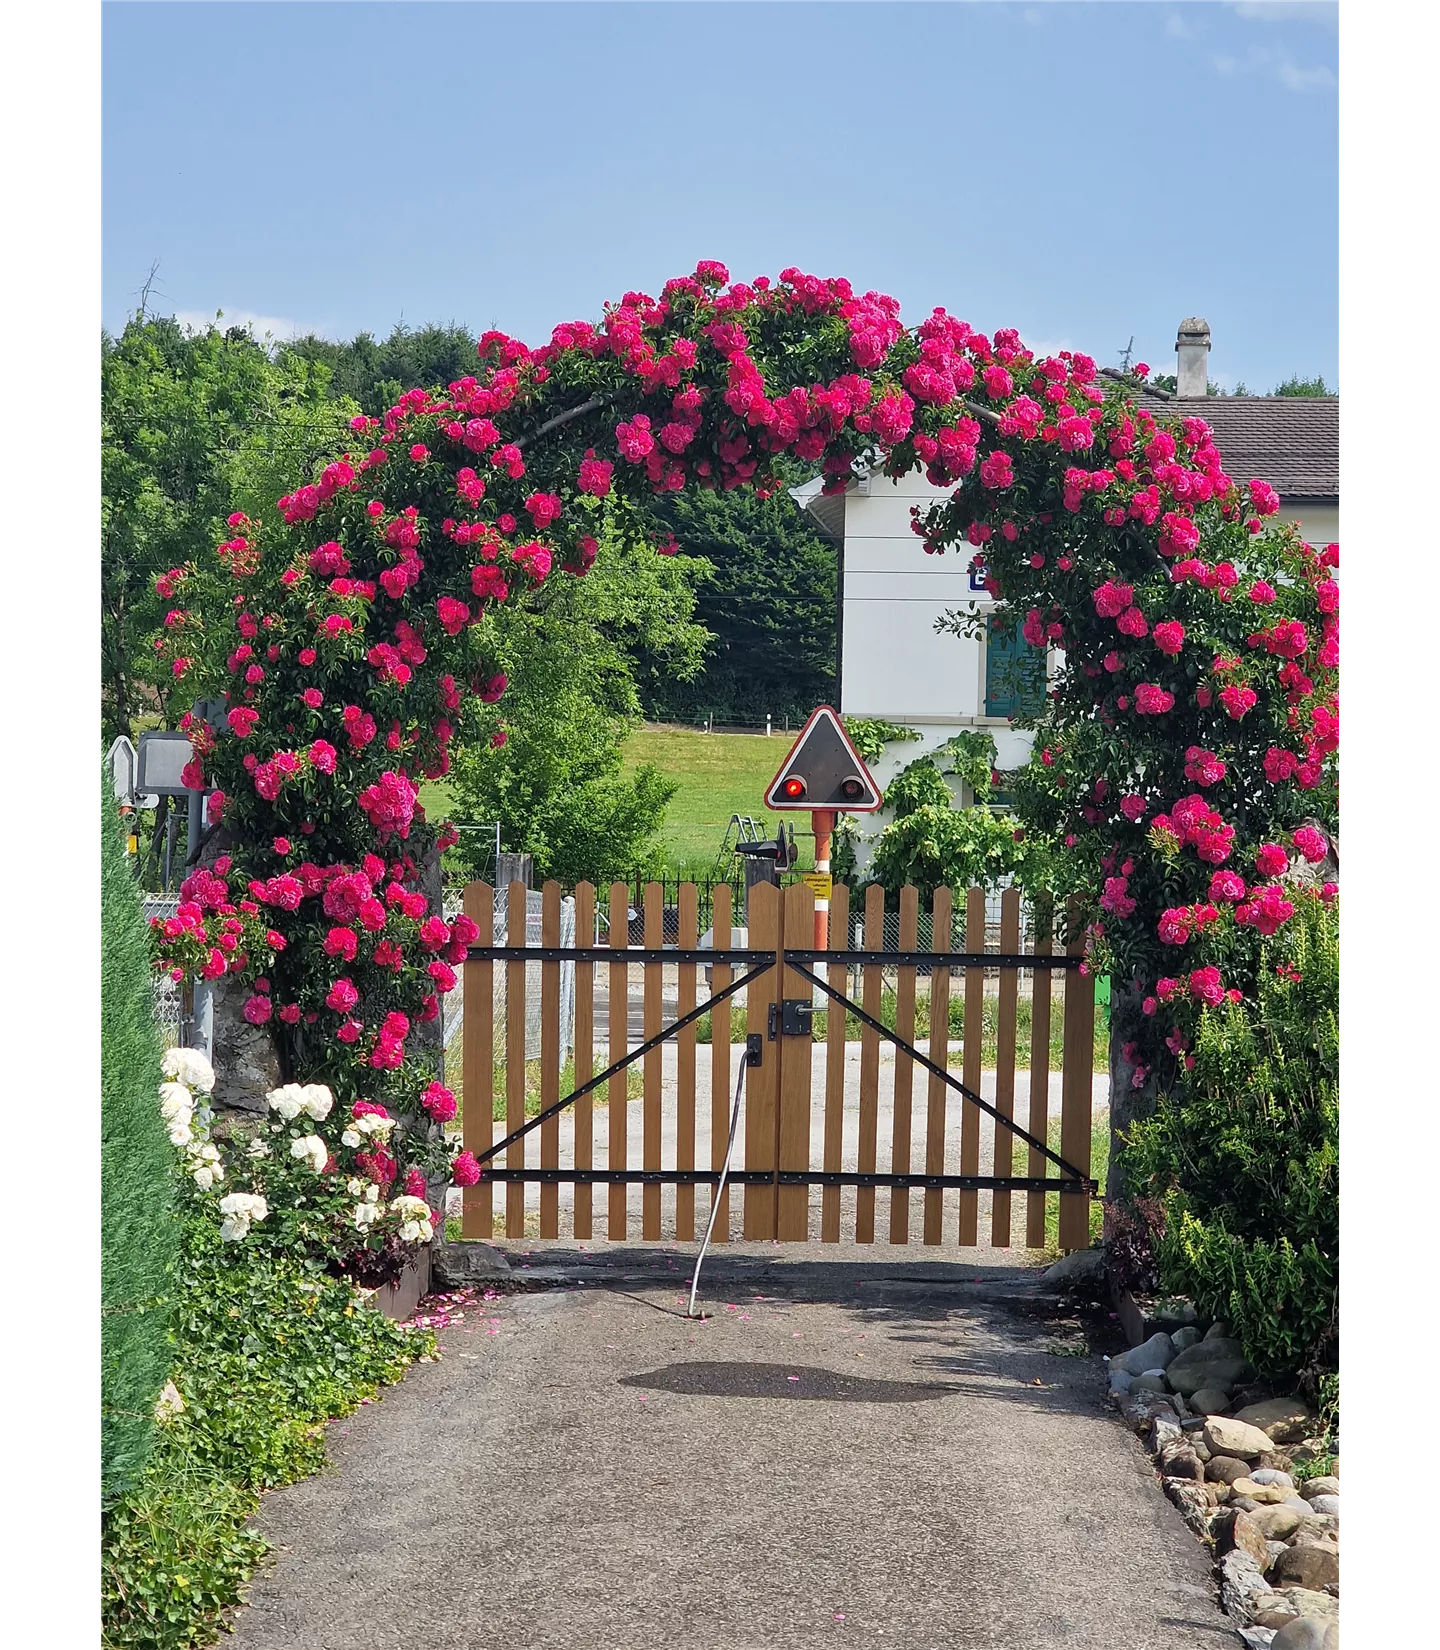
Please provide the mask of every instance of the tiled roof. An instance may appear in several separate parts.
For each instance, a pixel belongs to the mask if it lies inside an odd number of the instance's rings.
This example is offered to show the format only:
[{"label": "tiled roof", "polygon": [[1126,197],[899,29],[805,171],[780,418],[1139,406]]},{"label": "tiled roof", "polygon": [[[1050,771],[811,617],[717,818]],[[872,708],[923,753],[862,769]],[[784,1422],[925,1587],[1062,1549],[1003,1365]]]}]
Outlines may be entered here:
[{"label": "tiled roof", "polygon": [[1136,397],[1141,404],[1168,418],[1203,417],[1210,426],[1228,474],[1242,485],[1254,477],[1270,482],[1284,499],[1339,499],[1339,397],[1163,397],[1141,390]]}]

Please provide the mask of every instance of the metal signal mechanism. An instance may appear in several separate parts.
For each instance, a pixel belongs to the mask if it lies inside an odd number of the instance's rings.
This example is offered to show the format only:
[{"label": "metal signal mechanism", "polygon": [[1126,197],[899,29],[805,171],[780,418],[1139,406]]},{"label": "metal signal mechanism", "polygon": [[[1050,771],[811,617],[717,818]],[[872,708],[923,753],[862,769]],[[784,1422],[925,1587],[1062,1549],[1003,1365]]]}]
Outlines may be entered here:
[{"label": "metal signal mechanism", "polygon": [[821,706],[809,717],[765,795],[765,805],[772,810],[867,812],[879,809],[884,801],[880,790],[846,733],[838,715],[831,707]]}]

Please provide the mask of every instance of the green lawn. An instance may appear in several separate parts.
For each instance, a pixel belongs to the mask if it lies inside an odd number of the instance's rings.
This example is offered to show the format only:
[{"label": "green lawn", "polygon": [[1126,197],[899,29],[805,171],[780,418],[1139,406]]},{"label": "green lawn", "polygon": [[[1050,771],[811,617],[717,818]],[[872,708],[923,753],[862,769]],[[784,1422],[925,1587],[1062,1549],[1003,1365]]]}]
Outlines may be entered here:
[{"label": "green lawn", "polygon": [[[624,748],[627,771],[647,761],[680,787],[667,810],[663,839],[666,857],[677,870],[709,875],[731,814],[749,814],[757,820],[763,833],[770,836],[781,816],[766,811],[761,797],[792,743],[794,735],[707,734],[692,730],[647,726],[633,733]],[[800,835],[800,867],[814,863],[810,839]],[[790,816],[804,834],[809,828],[809,814]]]},{"label": "green lawn", "polygon": [[[763,834],[771,836],[781,816],[767,811],[761,801],[795,735],[706,734],[693,730],[646,726],[633,733],[625,745],[624,761],[627,772],[648,761],[680,786],[667,811],[660,842],[669,875],[710,876],[731,813],[749,814],[756,819]],[[450,786],[444,782],[426,782],[420,786],[420,799],[431,821],[448,817],[452,804]],[[808,813],[791,815],[800,832],[798,869],[814,864]]]}]

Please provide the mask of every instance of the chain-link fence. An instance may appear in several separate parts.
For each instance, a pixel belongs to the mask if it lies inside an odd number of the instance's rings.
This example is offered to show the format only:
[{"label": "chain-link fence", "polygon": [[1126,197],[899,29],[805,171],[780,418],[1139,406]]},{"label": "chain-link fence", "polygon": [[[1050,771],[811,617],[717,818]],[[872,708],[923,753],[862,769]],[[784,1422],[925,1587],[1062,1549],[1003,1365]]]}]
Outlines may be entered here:
[{"label": "chain-link fence", "polygon": [[[152,975],[154,1013],[163,1048],[168,1049],[181,1045],[184,1026],[182,987],[164,974],[156,973]],[[143,901],[143,910],[147,923],[153,916],[164,920],[175,916],[179,902],[179,898],[147,895]]]}]

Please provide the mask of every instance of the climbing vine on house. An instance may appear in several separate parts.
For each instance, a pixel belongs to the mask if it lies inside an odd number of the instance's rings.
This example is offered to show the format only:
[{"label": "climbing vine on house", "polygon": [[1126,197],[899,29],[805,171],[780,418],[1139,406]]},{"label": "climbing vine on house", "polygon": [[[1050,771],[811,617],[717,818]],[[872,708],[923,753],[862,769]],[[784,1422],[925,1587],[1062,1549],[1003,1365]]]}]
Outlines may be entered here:
[{"label": "climbing vine on house", "polygon": [[[1095,952],[1154,1003],[1135,1039],[1139,1066],[1183,1062],[1202,1005],[1253,994],[1259,941],[1287,923],[1295,907],[1282,877],[1294,860],[1323,858],[1333,818],[1338,595],[1333,548],[1318,555],[1273,520],[1279,501],[1264,481],[1229,478],[1203,419],[1167,423],[1101,381],[1090,358],[1066,351],[1038,361],[1010,328],[986,336],[940,310],[906,330],[894,299],[791,269],[745,284],[708,261],[653,296],[628,292],[598,323],[567,322],[535,350],[496,331],[480,338],[475,372],[441,389],[411,389],[380,417],[354,419],[355,447],[288,492],[265,521],[234,515],[213,557],[165,572],[156,589],[171,604],[160,641],[169,672],[188,695],[224,701],[212,724],[189,723],[220,854],[188,881],[178,927],[161,940],[162,965],[242,983],[248,1020],[271,1028],[287,1079],[327,1086],[336,1103],[314,1132],[328,1147],[376,1105],[398,1121],[364,1171],[386,1185],[412,1168],[437,1175],[449,1161],[438,1132],[455,1104],[409,1043],[417,1025],[433,1018],[474,931],[433,911],[422,886],[426,864],[454,833],[426,819],[417,783],[444,774],[476,704],[499,704],[507,684],[488,643],[487,613],[550,578],[586,575],[605,516],[643,534],[657,498],[689,488],[776,490],[781,459],[803,460],[841,491],[858,456],[879,453],[891,476],[918,468],[951,495],[914,521],[925,552],[984,553],[991,588],[1029,640],[1066,649],[1044,712],[1028,805],[1066,844],[1089,897]],[[654,553],[677,548],[659,531]]]}]

